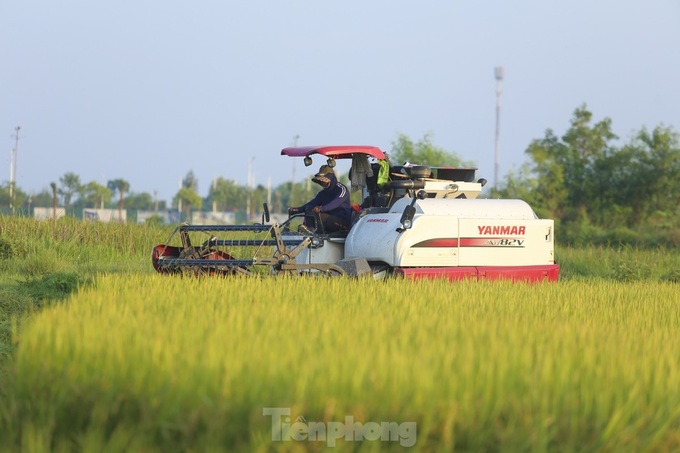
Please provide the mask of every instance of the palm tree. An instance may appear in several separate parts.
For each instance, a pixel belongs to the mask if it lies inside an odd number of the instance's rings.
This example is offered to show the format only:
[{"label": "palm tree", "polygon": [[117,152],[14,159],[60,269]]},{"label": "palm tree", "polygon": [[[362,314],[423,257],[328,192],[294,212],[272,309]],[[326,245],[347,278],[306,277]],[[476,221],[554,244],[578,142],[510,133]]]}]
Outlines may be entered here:
[{"label": "palm tree", "polygon": [[80,177],[76,174],[72,172],[67,172],[60,178],[61,188],[58,190],[63,197],[65,207],[70,207],[73,196],[81,192],[82,188],[82,185],[80,181]]},{"label": "palm tree", "polygon": [[56,182],[51,182],[50,185],[52,189],[53,195],[53,219],[56,220],[57,199],[58,191]]},{"label": "palm tree", "polygon": [[124,205],[124,201],[125,195],[129,189],[129,183],[123,179],[116,179],[108,181],[107,186],[113,193],[119,193],[119,220],[123,223],[122,213]]}]

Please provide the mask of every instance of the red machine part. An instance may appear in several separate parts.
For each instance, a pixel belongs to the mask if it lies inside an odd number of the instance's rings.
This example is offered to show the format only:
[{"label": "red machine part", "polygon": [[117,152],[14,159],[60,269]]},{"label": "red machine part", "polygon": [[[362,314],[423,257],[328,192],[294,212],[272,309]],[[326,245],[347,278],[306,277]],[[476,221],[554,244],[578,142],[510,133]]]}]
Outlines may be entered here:
[{"label": "red machine part", "polygon": [[395,276],[400,277],[413,279],[426,278],[440,278],[452,281],[468,279],[481,280],[498,280],[502,279],[516,281],[536,282],[539,281],[557,281],[559,274],[559,265],[553,264],[551,265],[520,266],[488,267],[490,266],[470,267],[448,267],[426,268],[395,268],[394,272]]},{"label": "red machine part", "polygon": [[170,273],[169,269],[161,269],[158,262],[160,257],[165,257],[178,258],[180,254],[181,248],[172,246],[167,246],[163,244],[154,246],[152,253],[152,263],[155,270],[160,273]]},{"label": "red machine part", "polygon": [[385,159],[384,153],[377,146],[351,145],[345,146],[311,146],[289,147],[285,148],[281,151],[281,155],[286,155],[292,157],[302,157],[314,154],[320,154],[327,157],[332,157],[336,159],[351,158],[353,154],[363,154],[374,157],[377,159]]},{"label": "red machine part", "polygon": [[[159,265],[159,259],[161,256],[165,258],[179,258],[182,250],[182,247],[168,246],[162,244],[154,246],[152,253],[152,262],[154,269],[158,272],[167,274],[175,272],[177,271],[166,268],[161,268]],[[220,250],[213,250],[200,258],[210,260],[233,260],[234,258],[229,254]],[[217,274],[224,275],[230,274],[232,272],[226,271],[218,271]],[[217,273],[213,271],[209,275],[214,275]]]}]

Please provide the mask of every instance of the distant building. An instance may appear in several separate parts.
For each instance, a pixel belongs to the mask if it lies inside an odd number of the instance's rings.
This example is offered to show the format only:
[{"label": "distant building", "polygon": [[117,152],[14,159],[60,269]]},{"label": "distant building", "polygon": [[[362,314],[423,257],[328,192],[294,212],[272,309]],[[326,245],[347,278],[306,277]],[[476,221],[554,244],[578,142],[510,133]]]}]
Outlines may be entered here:
[{"label": "distant building", "polygon": [[196,225],[203,225],[222,224],[224,225],[235,224],[235,214],[232,212],[210,212],[196,211],[192,212],[191,219],[191,224]]},{"label": "distant building", "polygon": [[88,208],[83,210],[83,220],[88,220],[106,222],[118,222],[125,223],[127,220],[127,210],[109,209],[92,209]]},{"label": "distant building", "polygon": [[61,207],[56,208],[56,211],[54,208],[38,207],[33,207],[33,217],[38,220],[45,220],[57,218],[65,217],[66,213],[65,208]]},{"label": "distant building", "polygon": [[146,223],[147,219],[155,216],[161,218],[163,222],[167,224],[178,223],[180,222],[180,213],[176,210],[161,210],[157,211],[137,210],[137,223],[142,224]]}]

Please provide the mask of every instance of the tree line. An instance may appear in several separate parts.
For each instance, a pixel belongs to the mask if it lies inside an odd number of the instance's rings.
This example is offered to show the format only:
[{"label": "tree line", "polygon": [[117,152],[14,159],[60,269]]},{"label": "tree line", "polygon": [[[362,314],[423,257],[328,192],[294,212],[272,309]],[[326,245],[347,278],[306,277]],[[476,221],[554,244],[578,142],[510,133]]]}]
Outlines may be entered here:
[{"label": "tree line", "polygon": [[528,202],[540,217],[556,219],[559,241],[578,245],[588,243],[680,246],[680,142],[678,134],[672,127],[660,125],[651,130],[644,127],[634,133],[628,142],[621,143],[613,131],[611,118],[595,122],[592,113],[583,105],[574,111],[569,127],[563,135],[558,137],[552,129],[547,130],[543,138],[533,140],[526,150],[527,161],[520,170],[510,173],[499,187],[492,191],[492,196],[502,198],[519,198]]},{"label": "tree line", "polygon": [[[86,208],[153,209],[156,205],[152,196],[147,193],[137,193],[129,192],[130,185],[125,179],[117,179],[109,180],[105,186],[95,181],[81,183],[80,176],[72,172],[68,172],[59,178],[59,182],[50,182],[50,190],[44,189],[37,193],[28,194],[16,185],[13,189],[14,195],[13,203],[10,203],[10,186],[8,182],[4,182],[0,187],[0,206],[5,207],[13,205],[25,210],[29,210],[33,207],[50,207],[55,206],[64,207],[70,210],[76,210]],[[160,209],[165,209],[165,202],[160,202]]]},{"label": "tree line", "polygon": [[[68,212],[79,212],[86,208],[146,210],[155,210],[178,209],[188,218],[189,211],[198,210],[228,212],[246,212],[257,213],[264,202],[268,203],[272,212],[286,212],[289,206],[299,206],[310,200],[320,188],[307,179],[296,182],[286,182],[270,188],[260,184],[255,187],[240,185],[235,181],[221,177],[212,180],[206,197],[201,196],[198,191],[198,180],[190,169],[182,180],[180,188],[171,201],[170,207],[164,200],[157,200],[155,196],[145,192],[133,192],[129,182],[122,178],[109,180],[105,186],[93,180],[84,184],[76,173],[68,172],[50,184],[51,190],[43,190],[36,194],[28,194],[19,187],[14,187],[14,205],[29,211],[31,207],[50,207],[57,206],[66,208]],[[446,162],[449,166],[463,164],[462,160],[454,153],[447,152],[433,144],[431,134],[425,134],[423,138],[415,142],[402,133],[393,143],[393,154],[397,162],[410,161],[430,165],[437,165],[441,162]],[[0,207],[10,207],[10,197],[9,183],[5,182],[0,188]],[[338,175],[341,181],[348,183],[348,174]],[[352,200],[360,205],[359,193],[355,193]]]},{"label": "tree line", "polygon": [[[643,127],[625,143],[614,133],[610,117],[595,123],[592,114],[584,104],[576,109],[565,133],[559,137],[551,128],[546,130],[544,137],[531,141],[525,152],[526,160],[519,169],[512,171],[484,196],[494,198],[515,198],[528,201],[539,217],[556,219],[559,242],[578,244],[589,243],[660,244],[680,245],[680,138],[671,126],[660,125],[651,130]],[[178,209],[186,213],[192,210],[208,210],[257,213],[264,202],[268,202],[272,212],[285,212],[287,207],[301,205],[310,199],[319,188],[307,180],[283,183],[273,188],[263,186],[249,187],[221,177],[213,180],[205,197],[198,194],[198,180],[190,170],[169,205],[147,193],[135,193],[125,179],[110,180],[105,186],[93,181],[82,184],[78,175],[68,172],[51,185],[52,190],[30,195],[15,187],[15,206],[52,206],[57,200],[60,206],[76,210],[91,207],[148,210]],[[474,166],[474,162],[464,162],[459,155],[434,146],[431,133],[416,141],[401,133],[393,142],[389,154],[393,163],[401,164],[406,161],[423,165]],[[0,206],[9,206],[9,184],[0,185]],[[353,202],[360,203],[359,194],[353,194]],[[347,174],[339,176],[341,181],[348,182]]]},{"label": "tree line", "polygon": [[285,212],[288,206],[303,204],[315,194],[319,188],[308,181],[300,181],[294,184],[288,181],[270,189],[260,184],[251,188],[222,177],[216,178],[210,185],[207,196],[203,197],[198,193],[198,181],[191,169],[182,180],[181,187],[173,197],[169,205],[165,200],[159,200],[150,193],[133,191],[130,183],[122,178],[110,180],[104,185],[94,181],[82,183],[79,175],[68,171],[55,182],[50,183],[50,190],[44,189],[37,193],[29,194],[16,185],[13,189],[13,203],[10,199],[10,185],[6,181],[0,185],[0,208],[9,213],[9,206],[15,206],[19,211],[27,212],[36,207],[50,207],[57,206],[66,208],[67,212],[79,212],[86,208],[106,209],[121,209],[163,211],[169,209],[178,209],[186,215],[191,211],[200,210],[215,210],[225,212],[258,211],[264,202],[269,202],[272,212]]}]

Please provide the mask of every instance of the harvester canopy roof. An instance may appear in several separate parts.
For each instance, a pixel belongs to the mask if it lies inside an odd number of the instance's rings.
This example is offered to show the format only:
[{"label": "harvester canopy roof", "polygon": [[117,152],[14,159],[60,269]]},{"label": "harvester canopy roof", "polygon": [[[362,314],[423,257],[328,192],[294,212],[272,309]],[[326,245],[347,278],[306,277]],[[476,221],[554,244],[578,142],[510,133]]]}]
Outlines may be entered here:
[{"label": "harvester canopy roof", "polygon": [[292,157],[305,157],[314,154],[320,154],[327,157],[331,157],[335,159],[352,158],[352,154],[364,154],[375,158],[381,160],[385,159],[385,155],[381,149],[375,146],[352,145],[346,146],[313,146],[291,147],[284,148],[281,152],[282,155],[286,155]]}]

